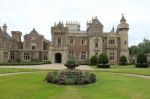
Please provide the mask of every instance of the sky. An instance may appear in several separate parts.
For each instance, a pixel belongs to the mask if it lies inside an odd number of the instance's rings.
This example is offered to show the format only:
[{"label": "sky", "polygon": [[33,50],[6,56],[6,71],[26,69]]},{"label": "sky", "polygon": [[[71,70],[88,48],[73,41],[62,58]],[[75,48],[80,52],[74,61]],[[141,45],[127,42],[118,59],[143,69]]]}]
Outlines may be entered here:
[{"label": "sky", "polygon": [[51,28],[54,24],[56,22],[63,21],[64,23],[67,21],[77,21],[81,26],[81,30],[86,30],[86,22],[96,16],[99,20],[104,26],[104,32],[108,32],[112,29],[113,25],[116,29],[120,21],[122,14],[123,13],[130,27],[128,35],[129,35],[129,46],[133,45],[137,45],[138,43],[142,42],[144,38],[150,39],[150,12],[149,14],[150,8],[150,0],[0,0],[0,26],[3,26],[4,23],[8,24],[7,25],[9,34],[11,34],[11,31],[21,31],[23,35],[30,33],[34,27],[38,32],[38,33],[44,35],[46,39],[51,40]]}]

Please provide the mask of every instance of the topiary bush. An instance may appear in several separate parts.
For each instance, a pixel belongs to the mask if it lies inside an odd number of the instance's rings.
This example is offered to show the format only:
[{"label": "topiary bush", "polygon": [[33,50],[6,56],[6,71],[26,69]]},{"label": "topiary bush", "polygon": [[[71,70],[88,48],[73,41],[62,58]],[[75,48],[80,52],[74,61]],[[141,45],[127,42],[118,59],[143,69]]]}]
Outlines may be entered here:
[{"label": "topiary bush", "polygon": [[90,65],[96,65],[97,63],[97,57],[98,56],[94,55],[90,58]]},{"label": "topiary bush", "polygon": [[110,65],[108,63],[108,58],[106,54],[105,53],[101,53],[98,58],[98,63],[97,67],[100,68],[110,68]]},{"label": "topiary bush", "polygon": [[145,54],[141,53],[137,56],[137,64],[134,66],[139,67],[143,67],[147,68],[148,67],[147,58]]},{"label": "topiary bush", "polygon": [[120,58],[119,65],[127,65],[127,60],[126,56],[122,55]]}]

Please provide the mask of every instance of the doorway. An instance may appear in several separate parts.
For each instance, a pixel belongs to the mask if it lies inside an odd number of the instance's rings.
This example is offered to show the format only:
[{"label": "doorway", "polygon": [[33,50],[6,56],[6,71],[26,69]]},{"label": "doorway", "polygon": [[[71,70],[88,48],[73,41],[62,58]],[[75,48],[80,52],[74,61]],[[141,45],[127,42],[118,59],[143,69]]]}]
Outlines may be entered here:
[{"label": "doorway", "polygon": [[62,59],[62,57],[61,53],[56,53],[55,56],[55,63],[61,63]]}]

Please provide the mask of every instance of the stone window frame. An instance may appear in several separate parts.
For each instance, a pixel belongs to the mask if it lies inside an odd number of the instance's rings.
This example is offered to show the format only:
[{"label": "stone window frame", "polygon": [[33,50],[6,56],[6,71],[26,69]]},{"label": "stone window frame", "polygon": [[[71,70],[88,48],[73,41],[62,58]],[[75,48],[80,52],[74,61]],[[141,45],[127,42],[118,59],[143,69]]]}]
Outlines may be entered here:
[{"label": "stone window frame", "polygon": [[37,48],[37,44],[35,43],[31,43],[31,50],[35,50]]},{"label": "stone window frame", "polygon": [[28,52],[24,52],[24,60],[28,60],[26,61],[30,60],[31,56],[32,55]]},{"label": "stone window frame", "polygon": [[109,44],[111,45],[115,44],[115,39],[109,39]]},{"label": "stone window frame", "polygon": [[95,45],[94,46],[95,48],[99,48],[99,39],[97,37],[94,42]]},{"label": "stone window frame", "polygon": [[74,58],[74,52],[73,51],[69,51],[69,58]]},{"label": "stone window frame", "polygon": [[43,53],[43,60],[48,60],[48,56],[47,53]]},{"label": "stone window frame", "polygon": [[113,60],[111,61],[115,60],[115,52],[111,51],[110,53],[109,51],[109,60]]},{"label": "stone window frame", "polygon": [[61,37],[58,37],[57,40],[57,47],[60,48],[62,44],[62,40]]},{"label": "stone window frame", "polygon": [[82,45],[86,45],[87,43],[86,39],[84,38],[83,38],[80,40],[81,44]]},{"label": "stone window frame", "polygon": [[81,61],[85,61],[86,59],[86,51],[82,51],[81,54]]},{"label": "stone window frame", "polygon": [[74,45],[74,39],[71,37],[69,40],[69,44],[72,45]]},{"label": "stone window frame", "polygon": [[15,53],[14,52],[10,52],[10,60],[14,60],[15,58]]}]

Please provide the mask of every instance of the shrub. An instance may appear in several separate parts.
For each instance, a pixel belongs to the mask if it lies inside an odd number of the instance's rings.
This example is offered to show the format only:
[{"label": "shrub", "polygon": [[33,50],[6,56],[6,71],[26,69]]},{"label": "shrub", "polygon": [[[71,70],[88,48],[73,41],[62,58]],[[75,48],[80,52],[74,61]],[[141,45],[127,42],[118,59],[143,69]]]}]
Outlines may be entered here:
[{"label": "shrub", "polygon": [[143,64],[138,63],[134,66],[138,67],[147,68],[149,65],[147,63],[143,63]]},{"label": "shrub", "polygon": [[137,56],[137,63],[147,63],[147,58],[145,54],[141,53]]},{"label": "shrub", "polygon": [[108,64],[108,58],[106,54],[105,53],[101,53],[98,58],[98,64]]},{"label": "shrub", "polygon": [[75,83],[75,79],[69,78],[67,79],[65,79],[65,84],[68,85],[74,85]]},{"label": "shrub", "polygon": [[51,72],[49,72],[44,80],[45,81],[49,82],[50,83],[51,83],[53,78],[51,74]]},{"label": "shrub", "polygon": [[97,57],[98,56],[94,55],[90,58],[90,64],[92,65],[96,65],[97,63]]},{"label": "shrub", "polygon": [[90,73],[89,72],[85,72],[84,75],[84,80],[85,84],[87,84],[91,83],[90,77]]},{"label": "shrub", "polygon": [[45,61],[42,63],[47,64],[51,64],[51,61]]},{"label": "shrub", "polygon": [[98,63],[97,68],[110,68],[110,65],[108,64],[99,64]]},{"label": "shrub", "polygon": [[98,62],[97,67],[100,68],[109,68],[110,66],[108,63],[108,58],[106,54],[105,53],[101,53],[98,58]]},{"label": "shrub", "polygon": [[145,54],[141,53],[137,56],[137,64],[134,66],[139,67],[148,67],[147,58]]},{"label": "shrub", "polygon": [[93,83],[97,82],[96,81],[96,75],[92,73],[91,72],[89,79],[90,77],[90,82]]},{"label": "shrub", "polygon": [[120,65],[127,65],[127,60],[126,56],[122,55],[120,58],[119,66]]}]

